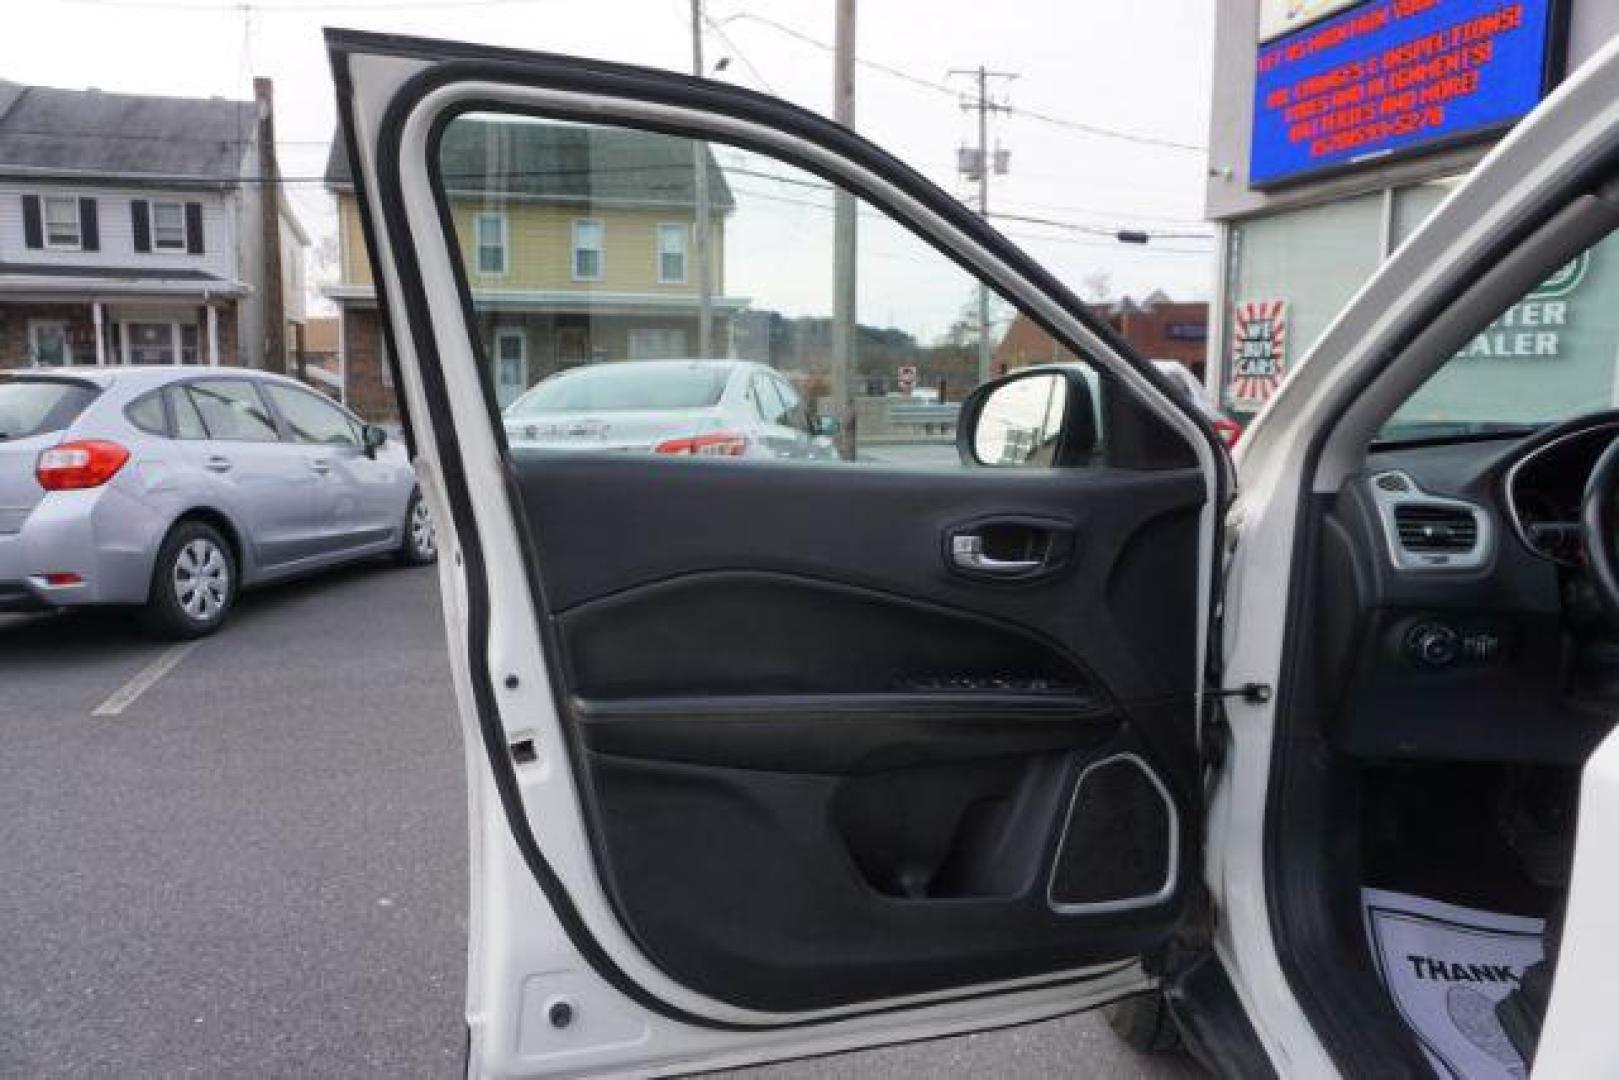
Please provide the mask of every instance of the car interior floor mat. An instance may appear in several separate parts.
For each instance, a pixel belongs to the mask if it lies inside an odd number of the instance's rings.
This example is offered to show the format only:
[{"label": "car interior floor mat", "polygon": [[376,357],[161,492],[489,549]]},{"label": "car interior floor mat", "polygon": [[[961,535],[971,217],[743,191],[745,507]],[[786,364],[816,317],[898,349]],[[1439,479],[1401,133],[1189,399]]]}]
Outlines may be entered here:
[{"label": "car interior floor mat", "polygon": [[1544,958],[1526,969],[1518,985],[1496,1005],[1496,1014],[1507,1037],[1522,1060],[1532,1067],[1548,1008],[1560,946],[1566,905],[1560,905],[1548,919],[1544,936]]},{"label": "car interior floor mat", "polygon": [[1362,895],[1367,935],[1375,964],[1393,1004],[1438,1076],[1463,1080],[1520,1080],[1528,1075],[1528,1060],[1504,1025],[1498,1011],[1501,1003],[1521,985],[1528,971],[1545,959],[1545,920],[1464,907],[1407,893],[1365,888]]}]

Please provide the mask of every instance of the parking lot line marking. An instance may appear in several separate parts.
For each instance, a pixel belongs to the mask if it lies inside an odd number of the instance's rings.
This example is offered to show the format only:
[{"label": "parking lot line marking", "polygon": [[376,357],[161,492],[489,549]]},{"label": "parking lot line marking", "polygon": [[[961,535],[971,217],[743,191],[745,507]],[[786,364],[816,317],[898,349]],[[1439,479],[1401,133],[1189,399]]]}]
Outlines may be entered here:
[{"label": "parking lot line marking", "polygon": [[95,717],[110,717],[119,715],[166,675],[200,644],[200,639],[175,645],[161,654],[93,710],[91,715]]}]

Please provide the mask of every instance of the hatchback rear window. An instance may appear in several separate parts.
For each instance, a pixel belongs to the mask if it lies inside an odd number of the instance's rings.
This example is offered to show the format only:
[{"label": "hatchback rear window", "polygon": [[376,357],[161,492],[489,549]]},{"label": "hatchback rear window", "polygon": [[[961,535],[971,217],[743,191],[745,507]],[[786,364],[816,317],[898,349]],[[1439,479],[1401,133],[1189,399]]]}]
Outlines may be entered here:
[{"label": "hatchback rear window", "polygon": [[512,405],[508,411],[514,415],[583,411],[676,410],[713,407],[719,402],[730,373],[726,367],[701,365],[654,366],[632,363],[620,366],[608,365],[577,369],[551,378],[535,387]]},{"label": "hatchback rear window", "polygon": [[99,390],[88,383],[57,379],[13,377],[0,377],[0,441],[20,439],[60,431],[69,426],[99,394]]}]

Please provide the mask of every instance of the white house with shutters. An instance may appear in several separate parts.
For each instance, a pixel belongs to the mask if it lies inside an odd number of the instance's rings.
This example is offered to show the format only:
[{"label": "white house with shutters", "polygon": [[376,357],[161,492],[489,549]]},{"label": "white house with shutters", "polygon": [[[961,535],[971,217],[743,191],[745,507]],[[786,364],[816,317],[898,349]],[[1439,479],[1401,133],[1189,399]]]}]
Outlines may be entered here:
[{"label": "white house with shutters", "polygon": [[255,102],[150,97],[26,86],[0,81],[0,368],[123,363],[230,364],[283,367],[266,349],[295,352],[302,340],[305,237],[273,173],[273,156],[261,152],[270,100],[266,83]]}]

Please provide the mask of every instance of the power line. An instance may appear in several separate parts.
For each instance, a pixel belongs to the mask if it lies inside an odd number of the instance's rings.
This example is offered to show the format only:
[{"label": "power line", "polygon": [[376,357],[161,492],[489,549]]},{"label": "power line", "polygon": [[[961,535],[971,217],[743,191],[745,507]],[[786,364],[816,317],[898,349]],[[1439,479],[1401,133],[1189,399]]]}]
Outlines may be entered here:
[{"label": "power line", "polygon": [[[996,212],[990,212],[987,217],[1029,224],[1038,224],[1091,235],[1115,237],[1120,230],[1114,230],[1035,216]],[[1150,239],[1213,239],[1213,234],[1204,232],[1180,232],[1135,230]]]},{"label": "power line", "polygon": [[781,96],[753,63],[746,54],[725,31],[722,24],[704,12],[703,21],[726,45],[731,53],[735,55],[753,77],[766,91],[775,96]]},{"label": "power line", "polygon": [[[1092,136],[1187,152],[1206,153],[1207,147],[1159,137],[1104,127],[1019,107],[1010,107],[1006,109],[1011,114]],[[959,91],[950,86],[880,62],[858,57],[856,63],[889,76],[939,94],[959,99]],[[743,20],[758,23],[813,47],[829,52],[833,52],[833,46],[799,30],[771,18],[750,12],[740,12],[727,17],[724,22]]]}]

